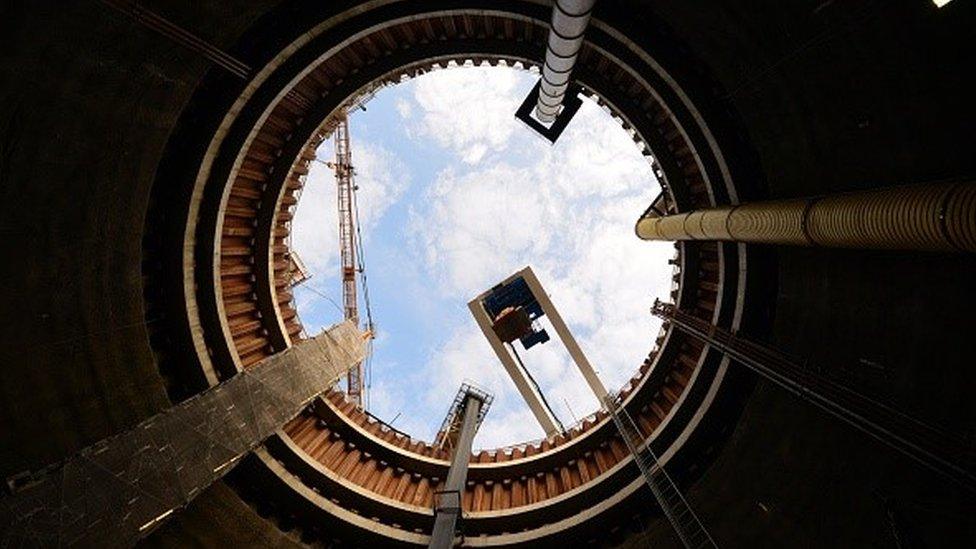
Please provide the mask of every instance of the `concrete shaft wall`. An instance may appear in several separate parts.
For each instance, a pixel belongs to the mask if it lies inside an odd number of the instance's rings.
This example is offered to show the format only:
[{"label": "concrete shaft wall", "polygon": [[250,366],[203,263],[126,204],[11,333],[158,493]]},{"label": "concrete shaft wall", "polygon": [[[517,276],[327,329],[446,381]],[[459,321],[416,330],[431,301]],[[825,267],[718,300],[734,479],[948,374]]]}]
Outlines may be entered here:
[{"label": "concrete shaft wall", "polygon": [[[147,336],[154,320],[145,318],[142,277],[142,242],[145,211],[159,158],[182,108],[211,64],[193,53],[153,33],[97,1],[31,2],[14,0],[0,5],[0,75],[0,326],[0,474],[4,477],[44,466],[102,438],[121,431],[169,405],[165,384],[157,369]],[[246,27],[275,2],[244,1],[193,3],[145,1],[146,5],[220,47],[230,47]],[[221,501],[198,522],[207,523],[220,513],[247,514],[251,510],[220,488],[211,498]],[[223,539],[232,544],[238,529],[230,523]],[[241,540],[252,539],[244,528]]]},{"label": "concrete shaft wall", "polygon": [[[84,0],[53,5],[7,1],[0,10],[0,71],[0,286],[0,422],[0,470],[5,476],[46,464],[133,424],[170,404],[148,340],[155,319],[145,317],[141,264],[144,218],[160,155],[184,106],[210,64],[96,2]],[[737,120],[736,132],[721,125],[712,128],[731,165],[749,165],[762,177],[738,183],[740,199],[799,197],[896,184],[973,176],[976,160],[969,147],[976,92],[961,76],[974,72],[969,35],[976,18],[974,4],[958,0],[939,11],[929,1],[775,2],[634,0],[599,4],[595,17],[610,22],[650,51],[689,89],[713,89],[707,96],[691,93],[703,116]],[[752,335],[839,372],[927,419],[954,428],[971,430],[976,416],[970,394],[975,382],[968,350],[976,263],[972,256],[768,248],[753,249],[776,266],[777,277],[755,283],[769,290],[775,306],[766,312],[775,329]],[[933,545],[975,536],[964,518],[973,501],[786,395],[759,385],[736,432],[690,496],[722,546],[779,545],[890,545],[894,527]],[[160,544],[281,544],[289,541],[219,484],[153,540]],[[220,47],[232,49],[241,33],[277,3],[269,2],[145,2],[148,6]],[[651,534],[666,545],[668,533],[658,523]],[[249,43],[241,54],[261,51],[261,43]],[[274,29],[279,39],[295,29]]]},{"label": "concrete shaft wall", "polygon": [[[976,158],[966,146],[976,116],[975,89],[957,78],[975,68],[964,43],[976,16],[974,5],[955,2],[940,10],[927,1],[863,2],[716,2],[703,9],[701,5],[649,2],[651,10],[699,58],[726,95],[727,106],[740,120],[765,181],[739,200],[798,198],[907,183],[965,179],[976,173]],[[972,522],[962,518],[973,509],[974,499],[777,388],[759,384],[726,448],[690,495],[722,547],[777,546],[891,546],[895,535],[928,546],[952,545],[976,538]],[[968,342],[975,302],[976,258],[970,255],[753,246],[754,250],[777,263],[778,278],[761,282],[775,293],[774,330],[754,335],[924,419],[970,436],[976,421],[976,407],[969,395],[976,384]]]}]

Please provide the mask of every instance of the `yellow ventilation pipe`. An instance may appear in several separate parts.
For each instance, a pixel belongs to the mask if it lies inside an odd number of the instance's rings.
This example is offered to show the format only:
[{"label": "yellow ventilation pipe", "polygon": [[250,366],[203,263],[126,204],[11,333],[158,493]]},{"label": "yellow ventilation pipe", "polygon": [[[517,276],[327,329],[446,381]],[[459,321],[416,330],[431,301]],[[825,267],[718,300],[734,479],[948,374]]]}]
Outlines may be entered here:
[{"label": "yellow ventilation pipe", "polygon": [[871,249],[976,251],[976,182],[915,185],[803,199],[777,200],[699,210],[661,217],[651,211],[636,222],[636,233],[644,240],[712,240],[789,245]]}]

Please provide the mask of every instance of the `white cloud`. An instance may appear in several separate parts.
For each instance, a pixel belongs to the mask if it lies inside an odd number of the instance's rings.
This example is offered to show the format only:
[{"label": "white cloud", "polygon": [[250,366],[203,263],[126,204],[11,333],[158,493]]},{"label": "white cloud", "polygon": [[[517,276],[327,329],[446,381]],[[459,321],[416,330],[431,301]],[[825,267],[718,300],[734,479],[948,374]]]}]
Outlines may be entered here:
[{"label": "white cloud", "polygon": [[353,164],[355,168],[355,183],[359,189],[357,194],[359,203],[361,227],[365,235],[371,234],[380,217],[396,202],[400,199],[410,182],[409,170],[404,162],[387,149],[367,143],[356,143],[353,155]]},{"label": "white cloud", "polygon": [[[666,263],[674,248],[639,241],[632,233],[636,217],[659,190],[649,166],[626,133],[601,109],[588,100],[554,147],[544,143],[511,118],[520,98],[511,80],[494,81],[492,72],[448,71],[419,80],[416,95],[424,125],[422,135],[432,137],[462,161],[441,172],[426,191],[424,208],[413,210],[409,230],[415,250],[426,258],[427,272],[446,300],[464,302],[523,266],[532,265],[607,386],[615,390],[633,375],[653,343],[660,324],[648,311],[654,297],[666,297],[670,284],[671,267]],[[426,394],[431,404],[443,401],[465,377],[487,385],[496,395],[495,409],[477,439],[480,446],[501,445],[542,433],[471,319],[464,319],[424,368],[436,381]],[[558,415],[567,423],[573,422],[567,406],[580,418],[597,409],[597,402],[551,329],[552,342],[521,354]],[[446,117],[445,108],[457,113]],[[495,124],[478,126],[489,119]]]},{"label": "white cloud", "polygon": [[431,276],[445,285],[449,296],[477,295],[484,287],[493,283],[521,257],[529,257],[543,245],[540,237],[544,232],[544,218],[539,214],[547,206],[539,192],[528,192],[530,171],[506,165],[496,165],[483,170],[459,175],[450,169],[442,173],[427,194],[428,202],[426,211],[413,211],[410,228],[427,259]]},{"label": "white cloud", "polygon": [[458,153],[461,159],[468,164],[477,164],[490,150],[499,151],[506,147],[516,126],[513,114],[522,100],[516,90],[520,89],[519,74],[511,69],[495,67],[479,67],[462,70],[437,71],[416,79],[413,98],[421,112],[419,124],[413,136],[432,139],[437,143]]},{"label": "white cloud", "polygon": [[401,118],[405,120],[410,118],[412,115],[412,106],[410,102],[403,98],[397,98],[395,104],[397,111]]},{"label": "white cloud", "polygon": [[[615,390],[632,376],[652,346],[660,324],[648,311],[655,297],[668,297],[673,247],[639,241],[633,234],[633,223],[659,190],[648,163],[625,132],[594,104],[588,100],[557,143],[550,147],[512,116],[535,78],[502,67],[436,71],[395,89],[401,93],[393,105],[408,137],[441,146],[449,163],[418,191],[423,200],[411,200],[408,227],[397,244],[396,269],[403,289],[429,317],[432,331],[425,364],[389,363],[374,367],[397,377],[375,378],[371,398],[374,412],[389,420],[399,411],[410,410],[395,425],[418,437],[431,437],[461,381],[471,380],[495,393],[496,401],[476,440],[476,446],[495,447],[542,436],[542,432],[464,306],[469,299],[525,265],[532,265],[607,387]],[[559,417],[567,424],[573,420],[566,403],[579,418],[597,409],[594,397],[551,330],[553,341],[521,354]],[[401,197],[407,184],[397,178],[406,168],[389,151],[358,141],[354,146],[367,228]],[[314,244],[313,268],[334,266],[336,254],[334,182],[326,169],[324,191],[307,188],[302,201],[302,231],[296,219],[295,245],[304,258]],[[297,233],[313,229],[319,233],[315,238]]]},{"label": "white cloud", "polygon": [[[312,273],[329,273],[337,271],[339,254],[337,200],[335,177],[333,171],[323,164],[314,162],[309,172],[293,225],[292,244]],[[409,185],[409,171],[402,161],[387,149],[370,143],[353,141],[353,165],[355,169],[355,183],[359,189],[357,194],[360,211],[361,228],[367,240],[379,219],[398,200]],[[334,154],[330,141],[323,144],[318,151],[318,158],[332,160]]]},{"label": "white cloud", "polygon": [[331,170],[317,163],[313,163],[305,183],[292,226],[292,246],[314,274],[336,269],[336,263],[338,255],[338,235],[335,180]]}]

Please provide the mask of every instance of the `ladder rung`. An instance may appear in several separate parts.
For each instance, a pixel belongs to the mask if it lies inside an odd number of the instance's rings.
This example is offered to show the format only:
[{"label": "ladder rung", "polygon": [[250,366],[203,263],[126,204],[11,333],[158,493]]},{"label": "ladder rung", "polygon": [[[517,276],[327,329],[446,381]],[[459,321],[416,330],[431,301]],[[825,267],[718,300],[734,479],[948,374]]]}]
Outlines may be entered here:
[{"label": "ladder rung", "polygon": [[676,486],[661,466],[650,447],[646,445],[643,451],[638,450],[643,441],[639,430],[627,411],[620,407],[616,400],[607,399],[607,408],[623,440],[652,493],[681,540],[686,547],[713,547],[714,545],[704,528]]}]

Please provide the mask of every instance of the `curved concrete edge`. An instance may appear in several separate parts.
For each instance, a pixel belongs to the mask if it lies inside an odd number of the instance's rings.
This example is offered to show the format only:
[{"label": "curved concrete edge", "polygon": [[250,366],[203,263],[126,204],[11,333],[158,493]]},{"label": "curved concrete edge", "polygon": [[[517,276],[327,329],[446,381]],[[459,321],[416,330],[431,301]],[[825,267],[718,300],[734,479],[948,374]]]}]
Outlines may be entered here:
[{"label": "curved concrete edge", "polygon": [[323,511],[334,517],[360,529],[370,531],[405,544],[420,545],[426,546],[429,541],[429,536],[405,531],[382,524],[347,510],[329,500],[306,485],[269,454],[262,446],[253,452],[260,462],[298,494]]}]

